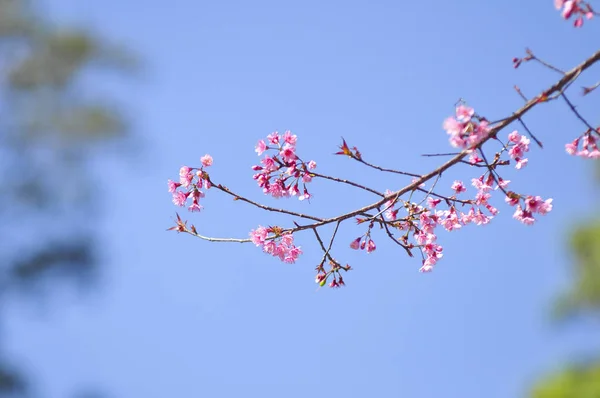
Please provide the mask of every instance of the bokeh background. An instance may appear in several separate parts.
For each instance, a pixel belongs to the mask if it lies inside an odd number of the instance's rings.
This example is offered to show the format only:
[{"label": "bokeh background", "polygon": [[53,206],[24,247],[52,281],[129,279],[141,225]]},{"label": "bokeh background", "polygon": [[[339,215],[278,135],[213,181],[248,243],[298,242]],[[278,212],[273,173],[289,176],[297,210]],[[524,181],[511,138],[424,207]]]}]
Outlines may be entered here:
[{"label": "bokeh background", "polygon": [[[600,240],[595,163],[565,155],[563,146],[586,128],[560,103],[549,103],[532,111],[524,120],[545,145],[543,150],[532,146],[529,165],[518,173],[507,167],[505,174],[515,190],[554,198],[554,210],[530,228],[517,222],[499,197],[495,203],[502,213],[489,225],[439,235],[446,253],[433,274],[418,274],[420,264],[378,234],[376,253],[351,252],[348,242],[365,232],[356,225],[344,223],[333,250],[337,258],[354,266],[342,290],[316,289],[313,271],[321,256],[310,232],[295,237],[305,252],[297,264],[283,264],[250,245],[210,243],[164,230],[173,225],[175,211],[165,181],[177,177],[180,165],[198,165],[202,154],[214,156],[211,178],[250,198],[320,216],[330,216],[375,201],[369,195],[315,179],[311,203],[266,199],[251,177],[255,142],[275,130],[297,133],[299,155],[317,160],[319,172],[368,184],[379,190],[400,188],[409,179],[378,173],[333,155],[343,137],[373,163],[412,172],[427,172],[442,160],[419,155],[450,150],[442,125],[460,96],[491,120],[504,117],[523,103],[512,87],[516,85],[531,97],[558,79],[556,73],[528,63],[515,71],[510,61],[529,47],[539,56],[561,68],[571,68],[597,50],[600,24],[592,19],[581,30],[562,20],[550,1],[488,2],[303,1],[145,1],[1,0],[0,5],[1,74],[0,237],[0,397],[304,397],[308,396],[459,397],[599,397]],[[243,237],[258,225],[291,225],[291,219],[262,212],[210,190],[200,214],[181,213],[205,235]],[[595,65],[571,90],[579,110],[597,124],[597,93],[581,98],[578,87],[597,82],[600,68]],[[461,166],[445,174],[441,186],[478,176],[477,171]]]}]

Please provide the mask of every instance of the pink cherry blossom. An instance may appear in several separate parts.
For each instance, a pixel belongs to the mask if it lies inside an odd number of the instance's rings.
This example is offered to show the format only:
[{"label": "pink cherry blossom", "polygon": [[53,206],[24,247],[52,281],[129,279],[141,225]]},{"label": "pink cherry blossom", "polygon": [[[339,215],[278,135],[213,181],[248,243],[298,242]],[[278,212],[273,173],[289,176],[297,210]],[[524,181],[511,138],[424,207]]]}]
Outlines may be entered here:
[{"label": "pink cherry blossom", "polygon": [[473,152],[469,157],[469,163],[474,164],[476,164],[484,161],[480,158],[476,152]]},{"label": "pink cherry blossom", "polygon": [[518,204],[519,202],[519,197],[511,197],[507,195],[505,197],[505,202],[511,206],[514,206]]},{"label": "pink cherry blossom", "polygon": [[260,246],[264,244],[266,239],[268,235],[268,229],[264,227],[260,226],[256,229],[251,231],[250,233],[250,237],[252,241],[256,246]]},{"label": "pink cherry blossom", "polygon": [[268,147],[263,139],[259,140],[255,148],[255,150],[260,157],[268,148]]},{"label": "pink cherry blossom", "polygon": [[181,184],[173,181],[169,179],[168,182],[168,190],[170,193],[174,193]]},{"label": "pink cherry blossom", "polygon": [[357,238],[351,242],[350,247],[351,248],[355,250],[358,250],[360,245],[361,237],[359,237]]},{"label": "pink cherry blossom", "polygon": [[515,130],[516,131],[511,132],[508,136],[509,141],[513,143],[518,143],[521,137],[519,133]]},{"label": "pink cherry blossom", "polygon": [[495,189],[496,190],[499,188],[503,188],[503,189],[507,188],[508,184],[512,181],[508,180],[505,180],[500,177],[498,177],[498,184]]},{"label": "pink cherry blossom", "polygon": [[474,115],[474,109],[470,107],[464,105],[460,105],[456,108],[456,112],[457,120],[461,123],[466,123],[470,121],[472,116]]},{"label": "pink cherry blossom", "polygon": [[517,207],[513,217],[514,218],[523,223],[527,225],[531,225],[536,221],[533,217],[531,212],[522,209],[520,203]]},{"label": "pink cherry blossom", "polygon": [[527,165],[528,161],[528,159],[527,158],[519,159],[521,158],[516,158],[516,163],[515,168],[517,169],[521,169]]},{"label": "pink cherry blossom", "polygon": [[190,206],[188,208],[189,211],[194,212],[198,212],[202,210],[204,208],[197,202],[199,201],[194,200]]},{"label": "pink cherry blossom", "polygon": [[451,187],[451,189],[452,189],[457,193],[455,194],[459,194],[463,192],[466,192],[466,188],[463,183],[462,181],[455,180]]},{"label": "pink cherry blossom", "polygon": [[261,163],[263,163],[265,170],[266,171],[268,172],[273,171],[277,169],[277,165],[273,159],[269,156],[265,156],[261,161]]},{"label": "pink cherry blossom", "polygon": [[307,167],[310,170],[314,170],[317,166],[316,162],[313,160],[312,160],[308,162]]},{"label": "pink cherry blossom", "polygon": [[396,220],[397,218],[397,214],[399,210],[400,209],[389,209],[385,211],[384,216],[385,214],[386,219],[391,220]]},{"label": "pink cherry blossom", "polygon": [[208,153],[201,158],[201,162],[204,167],[208,167],[212,165],[213,163],[213,158]]},{"label": "pink cherry blossom", "polygon": [[280,141],[279,133],[276,131],[267,136],[268,142],[274,145],[278,145]]},{"label": "pink cherry blossom", "polygon": [[191,183],[194,176],[194,175],[191,171],[190,167],[186,166],[182,166],[179,173],[180,179],[180,184],[184,187],[189,187]]},{"label": "pink cherry blossom", "polygon": [[484,225],[488,224],[491,220],[492,217],[486,215],[482,213],[480,209],[478,209],[475,213],[473,217],[472,222],[476,224],[477,225]]},{"label": "pink cherry blossom", "polygon": [[292,146],[295,146],[297,141],[297,136],[292,134],[291,131],[286,131],[283,136],[283,138],[284,142]]},{"label": "pink cherry blossom", "polygon": [[308,183],[312,181],[312,176],[307,173],[306,173],[302,175],[302,181],[306,183]]},{"label": "pink cherry blossom", "polygon": [[477,192],[475,199],[477,205],[483,205],[487,204],[487,203],[491,196],[492,195],[482,190]]},{"label": "pink cherry blossom", "polygon": [[441,199],[437,198],[428,197],[427,200],[428,206],[432,209],[434,209],[441,201]]},{"label": "pink cherry blossom", "polygon": [[185,205],[188,195],[185,193],[180,191],[177,191],[173,192],[173,198],[172,200],[175,205],[183,207]]},{"label": "pink cherry blossom", "polygon": [[295,161],[297,158],[294,147],[286,143],[280,152],[280,154],[285,161],[290,162]]},{"label": "pink cherry blossom", "polygon": [[293,184],[288,188],[288,192],[291,196],[295,196],[299,194],[300,193],[299,191],[298,184]]},{"label": "pink cherry blossom", "polygon": [[311,198],[311,194],[308,192],[306,188],[304,188],[304,192],[300,197],[299,195],[299,200],[309,200]]}]

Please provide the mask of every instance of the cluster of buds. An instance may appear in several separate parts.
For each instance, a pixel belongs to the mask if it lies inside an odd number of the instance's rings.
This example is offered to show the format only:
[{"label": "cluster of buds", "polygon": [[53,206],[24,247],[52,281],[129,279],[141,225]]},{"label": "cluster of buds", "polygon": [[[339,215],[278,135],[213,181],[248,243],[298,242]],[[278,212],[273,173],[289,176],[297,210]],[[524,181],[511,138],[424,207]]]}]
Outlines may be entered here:
[{"label": "cluster of buds", "polygon": [[264,252],[280,258],[281,261],[288,263],[294,263],[302,252],[299,246],[295,246],[294,241],[294,236],[290,233],[286,233],[279,227],[267,227],[259,226],[259,227],[251,231],[250,234],[251,241],[258,247],[262,247]]},{"label": "cluster of buds", "polygon": [[315,278],[315,282],[321,287],[325,286],[330,278],[332,278],[328,285],[331,288],[339,288],[346,285],[341,274],[341,270],[346,272],[352,269],[350,265],[343,266],[333,260],[329,262],[330,267],[329,271],[325,271],[324,267],[322,264],[316,267],[317,273]]},{"label": "cluster of buds", "polygon": [[202,167],[198,168],[193,168],[186,166],[181,166],[179,174],[179,182],[168,180],[169,191],[172,195],[172,200],[175,205],[183,207],[187,204],[187,201],[191,199],[191,204],[188,208],[189,211],[199,211],[203,208],[198,201],[205,196],[204,192],[200,189],[209,189],[211,185],[209,177],[204,168],[212,165],[213,161],[212,157],[207,154],[201,158]]},{"label": "cluster of buds", "polygon": [[[253,177],[266,195],[270,195],[275,198],[298,196],[299,200],[310,199],[311,195],[308,191],[306,186],[312,179],[311,173],[308,171],[316,168],[316,162],[312,161],[305,163],[297,156],[296,151],[297,136],[292,134],[289,130],[282,135],[277,132],[273,132],[267,136],[267,141],[261,140],[257,143],[255,150],[260,157],[265,151],[273,150],[277,153],[271,156],[267,155],[261,160],[262,165],[256,165],[251,168],[258,172]],[[299,186],[301,181],[303,185],[303,191],[301,192]],[[279,171],[279,175],[274,175]]]},{"label": "cluster of buds", "polygon": [[371,253],[376,250],[376,245],[375,243],[371,238],[369,234],[365,237],[359,237],[354,240],[350,245],[351,248],[355,250],[365,250],[366,248],[367,253]]},{"label": "cluster of buds", "polygon": [[589,20],[593,18],[596,13],[588,2],[580,0],[555,0],[555,6],[557,10],[561,10],[561,14],[564,19],[567,20],[573,17],[575,18],[574,23],[574,27],[581,27],[584,21],[584,17]]}]

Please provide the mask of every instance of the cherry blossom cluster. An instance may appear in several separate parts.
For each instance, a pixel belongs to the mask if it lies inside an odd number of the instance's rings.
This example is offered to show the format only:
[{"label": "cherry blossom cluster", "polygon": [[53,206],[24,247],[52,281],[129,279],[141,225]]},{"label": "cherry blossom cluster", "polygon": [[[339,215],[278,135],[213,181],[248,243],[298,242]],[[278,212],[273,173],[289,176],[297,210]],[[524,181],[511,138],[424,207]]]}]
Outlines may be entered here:
[{"label": "cherry blossom cluster", "polygon": [[473,109],[462,104],[456,107],[456,115],[445,120],[443,125],[449,136],[450,144],[454,147],[463,149],[475,147],[489,132],[489,124],[487,120],[476,118]]},{"label": "cherry blossom cluster", "polygon": [[[586,158],[595,159],[600,158],[600,151],[598,147],[598,140],[600,140],[600,128],[596,128],[595,130],[589,129],[581,136],[577,138],[572,142],[565,145],[566,152],[570,155],[578,156]],[[579,150],[580,143],[582,148],[583,149]],[[597,137],[593,136],[596,135]]]},{"label": "cherry blossom cluster", "polygon": [[211,166],[213,162],[213,158],[207,154],[201,158],[202,167],[198,168],[193,168],[186,166],[181,166],[179,173],[179,182],[168,180],[168,185],[169,191],[173,196],[172,200],[175,205],[183,207],[186,205],[188,200],[191,200],[191,204],[188,208],[189,211],[200,211],[203,207],[198,201],[206,195],[200,189],[210,189],[211,185],[204,168]]},{"label": "cherry blossom cluster", "polygon": [[[552,209],[552,198],[545,201],[538,196],[524,196],[506,190],[510,181],[502,179],[497,173],[496,168],[509,163],[501,160],[502,153],[507,152],[509,157],[515,160],[517,169],[524,167],[528,160],[523,156],[529,151],[530,139],[514,131],[508,135],[508,141],[497,155],[493,164],[486,164],[488,171],[479,177],[472,179],[471,184],[477,191],[472,199],[458,200],[457,196],[468,191],[463,182],[458,180],[451,185],[454,194],[448,198],[429,191],[424,205],[402,201],[397,198],[385,201],[383,215],[386,220],[378,220],[374,217],[368,218],[356,218],[359,224],[369,222],[368,232],[349,243],[351,248],[357,250],[365,250],[369,253],[375,250],[376,246],[370,234],[375,222],[385,223],[386,227],[403,231],[403,235],[397,241],[408,250],[415,248],[419,249],[423,258],[420,272],[430,272],[443,255],[443,247],[437,243],[436,227],[441,226],[447,231],[455,231],[469,224],[480,225],[487,225],[499,212],[489,201],[492,192],[500,189],[504,194],[508,205],[517,206],[514,218],[530,226],[534,221],[533,213],[545,215]],[[451,136],[450,145],[466,148],[473,148],[489,131],[489,127],[484,118],[475,120],[474,109],[461,103],[456,109],[456,116],[446,119],[443,126]],[[485,162],[474,151],[471,155],[471,164]],[[403,207],[409,214],[399,220],[398,212]],[[444,210],[437,208],[442,202],[449,206]],[[384,193],[388,198],[393,192],[388,190]],[[396,208],[398,203],[403,204],[401,208]],[[459,208],[468,206],[464,211]],[[348,147],[345,141],[342,147]]]},{"label": "cherry blossom cluster", "polygon": [[262,247],[264,252],[280,258],[281,261],[288,263],[294,263],[302,252],[299,246],[295,246],[293,234],[289,233],[284,233],[282,228],[276,227],[267,227],[259,226],[259,227],[251,231],[250,234],[251,241],[258,247]]},{"label": "cherry blossom cluster", "polygon": [[555,0],[554,3],[557,10],[561,10],[561,14],[563,18],[567,20],[573,17],[575,18],[574,23],[574,27],[581,27],[584,21],[584,17],[589,20],[598,14],[594,11],[589,3],[581,0]]},{"label": "cherry blossom cluster", "polygon": [[[266,195],[270,195],[275,198],[298,196],[299,200],[310,199],[311,195],[307,189],[306,184],[312,181],[312,177],[309,171],[316,169],[316,162],[312,160],[307,163],[302,162],[296,153],[297,136],[292,134],[289,130],[282,134],[274,132],[267,136],[267,141],[260,139],[256,146],[255,150],[259,156],[268,151],[272,150],[276,154],[270,155],[266,155],[261,161],[262,165],[256,165],[251,168],[258,172],[253,177]],[[301,193],[299,185],[302,181],[303,189]]]}]

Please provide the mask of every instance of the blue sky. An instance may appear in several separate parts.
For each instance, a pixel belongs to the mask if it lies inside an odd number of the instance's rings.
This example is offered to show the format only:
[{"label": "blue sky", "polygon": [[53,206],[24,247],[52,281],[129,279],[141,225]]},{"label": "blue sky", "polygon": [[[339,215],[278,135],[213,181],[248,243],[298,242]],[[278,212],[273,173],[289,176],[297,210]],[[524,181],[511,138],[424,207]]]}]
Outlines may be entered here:
[{"label": "blue sky", "polygon": [[[381,190],[403,187],[409,179],[377,174],[334,155],[341,136],[378,164],[414,172],[427,172],[441,161],[418,155],[451,150],[441,125],[460,96],[491,120],[504,117],[523,103],[512,88],[516,83],[530,96],[551,84],[557,76],[532,64],[513,71],[511,60],[529,46],[541,57],[567,69],[595,52],[593,40],[600,32],[596,20],[577,31],[559,17],[551,1],[507,2],[431,2],[419,5],[390,1],[173,1],[163,7],[140,1],[47,1],[43,8],[57,21],[87,26],[139,51],[146,64],[141,77],[125,88],[118,80],[96,88],[129,102],[139,154],[102,155],[93,163],[105,196],[99,231],[106,264],[97,288],[83,298],[71,290],[59,291],[41,314],[26,303],[10,306],[7,339],[11,353],[32,371],[45,398],[65,397],[82,388],[98,387],[115,397],[362,396],[405,397],[519,397],[538,376],[600,347],[589,324],[555,328],[548,319],[552,298],[568,285],[568,256],[565,239],[574,221],[588,218],[596,209],[589,162],[564,155],[564,144],[579,135],[583,128],[561,103],[535,109],[525,120],[545,145],[544,151],[532,146],[529,166],[520,172],[506,171],[514,189],[554,198],[554,211],[529,228],[511,219],[512,210],[498,201],[501,214],[488,226],[438,234],[446,255],[432,274],[418,274],[419,264],[379,236],[377,252],[369,255],[348,250],[347,243],[364,232],[355,225],[343,224],[334,253],[356,269],[345,277],[348,287],[339,290],[315,289],[313,270],[321,256],[312,236],[308,232],[295,238],[305,251],[297,265],[283,264],[250,245],[212,244],[166,231],[176,211],[165,186],[183,164],[198,164],[200,156],[209,153],[215,158],[210,177],[252,198],[265,199],[253,180],[250,166],[258,162],[252,146],[271,131],[291,129],[297,136],[300,156],[317,160],[319,172],[368,183]],[[209,190],[202,214],[185,215],[206,235],[243,237],[259,224],[283,223],[287,219],[263,213]],[[316,180],[311,204],[284,200],[277,204],[327,217],[374,201],[371,196]],[[448,187],[456,176],[466,180],[479,175],[464,166],[443,176]],[[573,94],[582,111],[593,117],[594,96],[585,101]],[[580,81],[593,84],[597,67]]]}]

